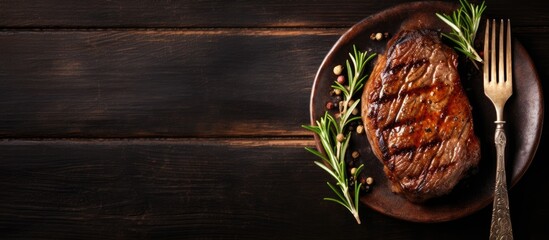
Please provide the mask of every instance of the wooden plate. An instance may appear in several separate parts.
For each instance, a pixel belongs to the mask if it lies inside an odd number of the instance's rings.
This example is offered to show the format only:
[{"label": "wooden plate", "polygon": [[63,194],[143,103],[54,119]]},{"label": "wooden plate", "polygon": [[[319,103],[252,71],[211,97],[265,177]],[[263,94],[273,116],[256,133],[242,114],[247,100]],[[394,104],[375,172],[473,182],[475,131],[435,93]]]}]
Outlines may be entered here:
[{"label": "wooden plate", "polygon": [[[353,135],[352,147],[361,153],[361,160],[365,165],[364,173],[377,181],[370,192],[361,197],[362,203],[384,214],[400,219],[417,222],[436,222],[447,221],[463,217],[489,205],[493,198],[496,154],[493,140],[494,130],[495,110],[490,101],[484,96],[482,84],[481,72],[474,69],[464,61],[460,61],[461,81],[473,107],[474,129],[481,142],[482,155],[477,174],[463,180],[449,195],[420,204],[413,204],[402,197],[392,193],[382,169],[382,165],[374,156],[365,135]],[[330,99],[329,93],[331,85],[335,79],[332,70],[335,65],[343,64],[355,44],[359,50],[369,50],[382,54],[385,48],[386,40],[379,41],[371,40],[370,35],[377,32],[393,34],[410,24],[448,32],[448,27],[435,16],[435,12],[449,13],[456,9],[457,5],[440,2],[415,2],[397,6],[366,18],[349,29],[336,43],[325,58],[320,67],[315,78],[311,98],[311,123],[313,123],[325,113],[325,105]],[[513,42],[514,86],[513,95],[508,101],[505,108],[507,142],[507,173],[511,186],[517,183],[529,166],[534,156],[540,140],[543,121],[543,96],[539,78],[530,57],[520,43],[515,38]],[[478,31],[478,36],[483,36],[484,31],[483,27]],[[320,148],[320,142],[316,138],[317,148]]]}]

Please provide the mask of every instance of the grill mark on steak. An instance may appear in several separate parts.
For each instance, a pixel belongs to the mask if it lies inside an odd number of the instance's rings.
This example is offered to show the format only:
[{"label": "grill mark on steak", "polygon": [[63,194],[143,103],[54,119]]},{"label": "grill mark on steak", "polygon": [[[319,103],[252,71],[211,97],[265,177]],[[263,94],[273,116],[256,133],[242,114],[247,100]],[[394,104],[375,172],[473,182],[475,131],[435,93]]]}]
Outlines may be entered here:
[{"label": "grill mark on steak", "polygon": [[387,51],[379,56],[362,95],[362,116],[372,151],[384,166],[384,171],[394,192],[402,195],[413,202],[422,202],[428,199],[449,193],[470,168],[476,167],[480,158],[480,146],[478,138],[474,135],[471,108],[461,85],[457,69],[457,54],[447,46],[443,45],[437,33],[430,30],[405,30],[395,35],[387,44]]},{"label": "grill mark on steak", "polygon": [[391,94],[387,94],[379,97],[373,100],[373,103],[382,104],[387,103],[394,100],[399,97],[404,97],[408,95],[415,95],[422,94],[424,93],[433,91],[434,89],[438,87],[439,88],[443,86],[440,82],[439,84],[435,85],[428,85],[415,88],[407,90],[408,91],[400,91],[397,93]]},{"label": "grill mark on steak", "polygon": [[412,118],[402,120],[397,122],[392,122],[384,126],[380,127],[383,130],[381,131],[386,131],[394,129],[399,127],[408,126],[412,125],[413,123],[418,121],[419,119],[419,117],[410,117]]},{"label": "grill mark on steak", "polygon": [[394,156],[404,155],[410,153],[417,152],[421,152],[429,148],[433,148],[438,147],[444,141],[442,140],[437,138],[429,142],[423,143],[418,146],[414,146],[400,147],[397,146],[391,147],[392,151],[391,155]]},{"label": "grill mark on steak", "polygon": [[[402,108],[401,101],[397,101],[406,97],[412,97],[422,95],[427,93],[432,92],[436,89],[444,87],[444,83],[439,83],[432,85],[428,85],[416,88],[411,89],[407,91],[400,91],[396,94],[386,95],[381,98],[377,98],[372,101],[372,105],[376,105],[368,112],[366,116],[371,119],[375,128],[381,128],[382,130],[393,129],[404,125],[408,125],[419,120],[425,116],[412,116],[408,118],[397,120],[384,124],[380,124],[380,120],[387,120],[381,115],[382,119],[378,118],[378,111],[380,106],[387,104],[391,104],[396,101],[398,105]],[[424,102],[428,104],[433,104],[432,99],[423,99]],[[444,114],[445,116],[446,109],[441,110],[441,119]],[[399,109],[397,112],[401,111]]]},{"label": "grill mark on steak", "polygon": [[406,63],[400,63],[394,66],[387,66],[387,67],[384,71],[390,74],[392,74],[403,71],[404,69],[404,72],[408,72],[411,68],[417,68],[428,63],[429,63],[428,59],[424,58],[416,60]]},{"label": "grill mark on steak", "polygon": [[[388,151],[388,147],[384,140],[385,139],[380,138],[378,142],[378,146],[383,155],[382,159],[388,159],[390,156]],[[382,134],[378,132],[376,135],[380,135]],[[376,131],[383,131],[380,129]]]},{"label": "grill mark on steak", "polygon": [[[439,83],[434,85],[424,86],[406,91],[402,91],[396,94],[389,95],[385,95],[383,98],[379,98],[372,101],[372,104],[377,104],[381,105],[384,104],[388,104],[394,101],[399,98],[402,98],[413,95],[420,95],[425,94],[439,88],[444,87],[442,83]],[[412,116],[406,119],[402,119],[398,121],[391,122],[381,127],[383,130],[392,129],[396,127],[399,127],[403,125],[409,125],[412,123],[418,121],[425,116]],[[377,112],[373,111],[366,116],[371,118],[375,125],[379,128],[379,122],[375,117]],[[441,118],[446,115],[446,106],[440,113]],[[428,104],[432,104],[432,100],[428,99],[424,101]]]},{"label": "grill mark on steak", "polygon": [[[457,163],[453,162],[450,163],[438,166],[434,168],[425,168],[425,174],[423,174],[415,176],[409,176],[408,179],[413,180],[419,179],[427,174],[433,174],[439,172],[444,171],[457,165]],[[423,182],[418,185],[418,186],[422,186],[423,183],[423,186],[425,182]]]}]

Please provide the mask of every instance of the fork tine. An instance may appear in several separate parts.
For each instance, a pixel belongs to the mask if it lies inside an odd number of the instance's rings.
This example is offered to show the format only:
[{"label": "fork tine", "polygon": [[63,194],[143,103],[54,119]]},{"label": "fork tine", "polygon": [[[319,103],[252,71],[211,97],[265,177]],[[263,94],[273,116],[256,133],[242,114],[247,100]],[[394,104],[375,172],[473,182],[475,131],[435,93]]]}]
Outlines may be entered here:
[{"label": "fork tine", "polygon": [[489,48],[489,42],[490,22],[488,18],[486,21],[485,35],[484,42],[484,47],[483,58],[484,56],[483,63],[484,61],[483,68],[483,81],[485,87],[489,82],[489,63],[490,59]]},{"label": "fork tine", "polygon": [[495,45],[496,39],[496,34],[495,36],[496,31],[495,20],[492,20],[492,29],[490,49],[491,58],[490,62],[491,68],[490,75],[491,83],[497,83],[496,63],[496,53],[495,49],[496,49]]},{"label": "fork tine", "polygon": [[506,50],[506,80],[507,84],[511,87],[511,92],[512,90],[512,58],[511,39],[511,26],[509,18],[507,21],[507,31]]},{"label": "fork tine", "polygon": [[499,40],[499,44],[498,63],[498,84],[503,85],[505,82],[504,57],[505,59],[504,46],[504,22],[502,18],[500,21]]},{"label": "fork tine", "polygon": [[[507,101],[512,94],[512,68],[510,26],[510,19],[507,24],[506,42],[504,38],[504,32],[505,28],[503,19],[500,20],[499,41],[499,49],[495,49],[496,26],[496,20],[492,20],[492,32],[490,48],[491,82],[484,86],[485,94],[493,104],[496,111],[496,121],[494,121],[496,127],[494,139],[496,147],[497,164],[491,226],[490,231],[490,239],[513,239],[511,221],[509,211],[509,201],[507,193],[507,188],[505,168],[505,157],[506,137],[504,127],[505,122],[504,117],[504,108]],[[496,61],[498,65],[496,77]],[[506,47],[504,52],[504,41]],[[496,59],[496,50],[498,55]],[[489,68],[485,67],[485,71]],[[487,45],[485,42],[485,49]]]}]

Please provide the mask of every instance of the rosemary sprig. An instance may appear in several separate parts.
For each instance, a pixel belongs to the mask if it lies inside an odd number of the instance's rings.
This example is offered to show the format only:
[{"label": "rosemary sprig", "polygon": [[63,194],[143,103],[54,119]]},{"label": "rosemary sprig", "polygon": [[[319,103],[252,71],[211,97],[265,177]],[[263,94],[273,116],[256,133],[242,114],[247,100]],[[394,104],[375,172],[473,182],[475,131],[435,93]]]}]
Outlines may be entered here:
[{"label": "rosemary sprig", "polygon": [[484,1],[478,6],[467,2],[467,0],[460,0],[461,7],[455,11],[451,15],[435,13],[438,17],[452,28],[452,32],[448,34],[443,33],[443,36],[449,39],[457,45],[455,48],[473,61],[473,64],[478,68],[475,61],[483,63],[482,59],[473,47],[474,40],[480,23],[482,13],[486,8]]},{"label": "rosemary sprig", "polygon": [[[358,210],[360,190],[362,185],[357,179],[364,166],[360,165],[352,174],[351,178],[347,177],[345,158],[351,136],[350,132],[345,133],[347,125],[351,122],[360,119],[360,115],[356,116],[352,115],[353,110],[355,110],[360,101],[359,99],[349,104],[356,93],[361,90],[367,77],[363,72],[366,65],[375,55],[367,52],[360,52],[353,45],[353,54],[349,53],[351,62],[347,60],[346,65],[348,80],[348,87],[336,81],[335,81],[332,88],[341,90],[344,96],[344,100],[340,105],[338,118],[335,118],[326,111],[324,116],[316,121],[316,125],[310,126],[303,125],[302,127],[315,133],[319,136],[325,154],[312,148],[304,148],[320,158],[324,161],[322,162],[315,161],[314,163],[331,175],[336,181],[335,185],[329,182],[326,183],[332,191],[336,194],[336,198],[327,197],[323,199],[340,204],[349,210],[359,224],[361,223]],[[353,188],[351,193],[349,188],[351,180]]]}]

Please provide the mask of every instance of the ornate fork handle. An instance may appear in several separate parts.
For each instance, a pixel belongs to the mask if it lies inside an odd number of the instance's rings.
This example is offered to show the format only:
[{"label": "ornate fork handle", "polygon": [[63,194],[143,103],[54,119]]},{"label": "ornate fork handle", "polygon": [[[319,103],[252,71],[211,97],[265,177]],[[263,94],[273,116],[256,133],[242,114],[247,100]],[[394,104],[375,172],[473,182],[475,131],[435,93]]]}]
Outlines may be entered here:
[{"label": "ornate fork handle", "polygon": [[497,160],[495,190],[495,194],[493,204],[492,218],[490,234],[490,240],[504,240],[513,239],[512,227],[511,222],[507,189],[505,165],[505,157],[506,135],[503,127],[505,122],[503,121],[496,121],[495,142],[497,154]]}]

